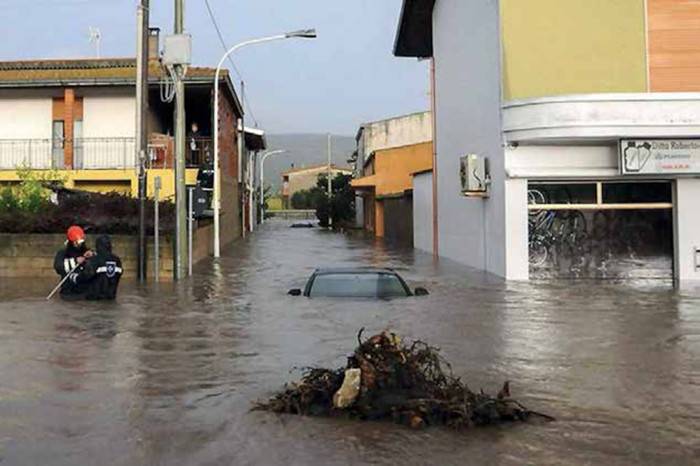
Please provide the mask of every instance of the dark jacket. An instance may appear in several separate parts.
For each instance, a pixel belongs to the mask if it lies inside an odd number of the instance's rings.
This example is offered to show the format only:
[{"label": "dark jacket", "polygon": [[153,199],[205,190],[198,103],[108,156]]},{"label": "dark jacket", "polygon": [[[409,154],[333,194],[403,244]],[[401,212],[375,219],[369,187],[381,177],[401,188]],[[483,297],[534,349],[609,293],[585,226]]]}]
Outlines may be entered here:
[{"label": "dark jacket", "polygon": [[111,239],[106,235],[102,235],[96,239],[96,254],[88,260],[83,271],[81,273],[78,282],[86,284],[87,288],[85,297],[89,300],[114,300],[116,297],[120,279],[123,273],[122,264],[121,259],[112,253]]},{"label": "dark jacket", "polygon": [[79,247],[75,247],[72,243],[67,242],[66,246],[56,253],[54,261],[54,270],[63,278],[70,273],[71,276],[65,281],[61,288],[60,293],[63,297],[72,296],[78,296],[85,292],[86,288],[85,284],[80,282],[79,277],[85,266],[85,264],[77,267],[77,258],[83,256],[88,250],[84,243]]}]

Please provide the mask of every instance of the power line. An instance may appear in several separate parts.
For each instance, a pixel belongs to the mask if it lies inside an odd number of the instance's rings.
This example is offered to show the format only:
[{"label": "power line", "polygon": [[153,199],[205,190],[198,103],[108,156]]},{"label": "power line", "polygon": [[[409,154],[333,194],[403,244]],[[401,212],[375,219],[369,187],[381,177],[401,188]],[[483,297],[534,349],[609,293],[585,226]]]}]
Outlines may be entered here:
[{"label": "power line", "polygon": [[[207,9],[212,23],[215,29],[224,52],[228,52],[229,48],[224,38],[221,30],[216,20],[216,18],[212,8],[208,0],[204,0]],[[249,101],[247,95],[243,94],[244,103],[242,104],[247,105],[251,117],[257,128],[258,122],[253,111],[252,106]],[[240,71],[233,61],[230,55],[228,57],[228,61],[235,72],[241,81],[245,81]]]}]

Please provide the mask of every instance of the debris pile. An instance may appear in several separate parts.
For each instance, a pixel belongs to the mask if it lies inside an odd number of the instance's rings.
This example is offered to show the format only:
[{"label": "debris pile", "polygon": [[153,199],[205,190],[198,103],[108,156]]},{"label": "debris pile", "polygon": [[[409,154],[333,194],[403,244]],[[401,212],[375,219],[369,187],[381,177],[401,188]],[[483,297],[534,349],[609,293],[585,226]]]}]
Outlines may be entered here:
[{"label": "debris pile", "polygon": [[349,358],[346,367],[337,369],[307,368],[299,382],[286,385],[284,390],[265,402],[257,403],[254,409],[283,413],[316,416],[344,416],[366,420],[390,420],[416,428],[433,425],[441,425],[460,428],[516,421],[526,421],[534,416],[546,420],[554,420],[550,416],[529,410],[510,396],[508,381],[496,396],[473,392],[458,378],[453,375],[449,363],[442,358],[438,349],[419,341],[404,343],[394,333],[384,332],[362,342],[362,329],[357,336],[359,345]]}]

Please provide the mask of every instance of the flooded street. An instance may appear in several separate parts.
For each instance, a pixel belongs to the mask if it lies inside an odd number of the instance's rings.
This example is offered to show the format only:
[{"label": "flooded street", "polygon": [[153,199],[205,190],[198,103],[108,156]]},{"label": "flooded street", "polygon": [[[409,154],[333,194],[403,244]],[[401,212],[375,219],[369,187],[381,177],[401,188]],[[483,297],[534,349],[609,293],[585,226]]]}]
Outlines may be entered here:
[{"label": "flooded street", "polygon": [[[0,285],[0,465],[51,465],[386,464],[697,464],[700,449],[700,290],[674,290],[669,280],[623,283],[593,281],[509,284],[445,261],[436,267],[429,255],[391,249],[379,242],[320,231],[292,229],[284,222],[272,222],[248,239],[235,244],[217,264],[207,260],[198,266],[194,280],[145,289],[126,283],[116,304],[45,302],[53,282],[4,281]],[[250,411],[253,400],[265,398],[299,374],[292,369],[311,365],[340,366],[356,344],[356,333],[363,326],[370,333],[390,328],[409,338],[418,338],[440,347],[455,370],[475,390],[483,388],[494,393],[508,379],[515,397],[531,408],[556,416],[558,422],[542,425],[514,425],[461,432],[437,428],[415,431],[396,425],[274,415]],[[286,295],[287,289],[302,286],[315,266],[386,265],[398,269],[412,287],[426,286],[431,296],[384,302],[310,299]]]}]

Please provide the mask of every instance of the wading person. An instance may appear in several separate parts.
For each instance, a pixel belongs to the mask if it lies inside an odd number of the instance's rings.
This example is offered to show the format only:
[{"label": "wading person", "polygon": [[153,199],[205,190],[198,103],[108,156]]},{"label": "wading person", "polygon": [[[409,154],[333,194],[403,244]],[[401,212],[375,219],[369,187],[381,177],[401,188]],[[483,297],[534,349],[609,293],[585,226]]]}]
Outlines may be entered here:
[{"label": "wading person", "polygon": [[60,294],[63,299],[77,299],[81,298],[86,290],[86,284],[80,280],[80,276],[85,266],[86,261],[95,254],[88,249],[85,243],[85,234],[82,228],[74,225],[67,230],[67,239],[64,247],[56,253],[54,261],[54,268],[57,273],[62,279],[69,275],[61,287]]},{"label": "wading person", "polygon": [[114,300],[116,297],[120,279],[123,272],[121,259],[117,255],[113,254],[111,240],[108,235],[102,235],[97,238],[95,246],[96,252],[87,262],[78,279],[78,283],[85,283],[87,288],[85,296],[87,300]]}]

